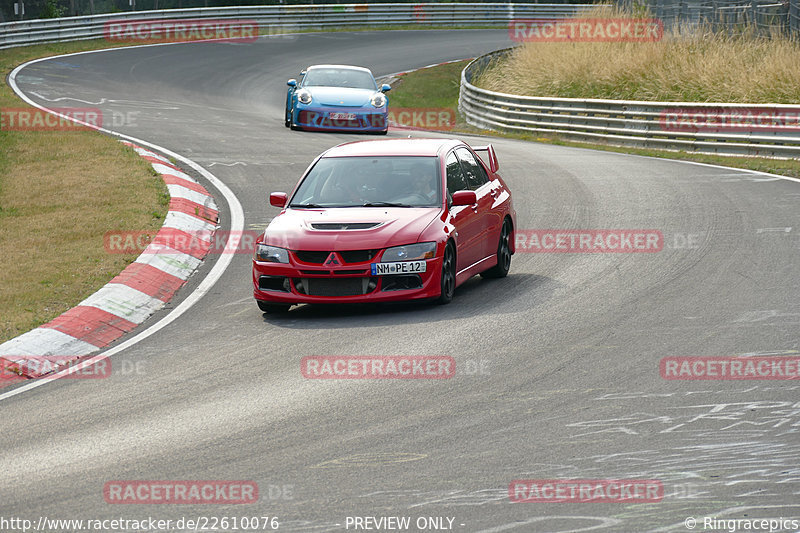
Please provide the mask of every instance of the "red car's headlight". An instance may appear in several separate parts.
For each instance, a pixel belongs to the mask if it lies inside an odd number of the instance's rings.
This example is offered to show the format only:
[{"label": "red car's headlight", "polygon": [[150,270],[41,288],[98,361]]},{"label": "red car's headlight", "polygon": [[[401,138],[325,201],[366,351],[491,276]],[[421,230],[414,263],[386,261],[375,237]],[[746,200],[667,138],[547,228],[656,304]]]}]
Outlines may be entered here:
[{"label": "red car's headlight", "polygon": [[278,247],[267,245],[262,243],[258,243],[255,252],[255,259],[258,261],[280,263],[288,263],[288,250]]},{"label": "red car's headlight", "polygon": [[429,259],[435,257],[436,247],[436,242],[424,242],[408,245],[400,246],[389,248],[384,252],[382,257],[381,262],[392,262]]}]

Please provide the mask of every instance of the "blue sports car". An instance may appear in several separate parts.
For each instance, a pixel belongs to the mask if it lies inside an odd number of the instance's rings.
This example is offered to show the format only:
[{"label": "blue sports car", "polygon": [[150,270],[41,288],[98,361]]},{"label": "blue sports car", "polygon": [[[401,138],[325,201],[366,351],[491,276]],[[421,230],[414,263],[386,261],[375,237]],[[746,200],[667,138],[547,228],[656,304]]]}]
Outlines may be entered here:
[{"label": "blue sports car", "polygon": [[287,80],[288,89],[286,101],[285,126],[294,129],[334,131],[358,131],[385,134],[388,128],[388,101],[385,93],[392,88],[386,84],[379,88],[370,70],[362,67],[338,65],[317,65],[309,67],[301,73],[300,83],[294,79]]}]

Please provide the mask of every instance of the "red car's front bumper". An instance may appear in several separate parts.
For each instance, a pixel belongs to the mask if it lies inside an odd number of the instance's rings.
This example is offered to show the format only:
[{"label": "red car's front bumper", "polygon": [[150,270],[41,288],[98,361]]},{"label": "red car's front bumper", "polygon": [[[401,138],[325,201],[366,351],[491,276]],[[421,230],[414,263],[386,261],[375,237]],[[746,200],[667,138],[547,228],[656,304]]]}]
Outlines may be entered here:
[{"label": "red car's front bumper", "polygon": [[324,266],[320,264],[300,263],[295,254],[291,252],[289,264],[253,261],[254,299],[276,304],[389,302],[431,299],[440,297],[441,256],[426,260],[426,272],[416,274],[372,276],[370,272],[370,262],[344,263],[338,266]]}]

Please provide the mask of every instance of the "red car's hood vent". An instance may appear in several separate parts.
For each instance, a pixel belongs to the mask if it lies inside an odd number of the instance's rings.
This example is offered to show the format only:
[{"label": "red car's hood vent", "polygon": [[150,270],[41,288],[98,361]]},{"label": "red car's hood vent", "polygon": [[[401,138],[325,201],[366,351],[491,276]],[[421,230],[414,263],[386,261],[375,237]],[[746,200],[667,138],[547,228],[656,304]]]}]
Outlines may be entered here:
[{"label": "red car's hood vent", "polygon": [[310,227],[316,230],[360,230],[371,229],[379,226],[383,222],[346,222],[342,223],[311,223]]}]

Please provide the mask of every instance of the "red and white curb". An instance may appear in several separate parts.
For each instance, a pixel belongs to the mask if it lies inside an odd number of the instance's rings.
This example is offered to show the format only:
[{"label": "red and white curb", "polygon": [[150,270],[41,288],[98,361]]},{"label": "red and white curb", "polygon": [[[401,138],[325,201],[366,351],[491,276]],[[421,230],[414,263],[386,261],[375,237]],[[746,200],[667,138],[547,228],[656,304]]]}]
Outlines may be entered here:
[{"label": "red and white curb", "polygon": [[[165,305],[196,270],[211,246],[210,236],[217,229],[218,211],[212,195],[194,179],[162,156],[123,140],[151,164],[165,182],[171,197],[167,215],[160,231],[139,257],[106,285],[71,309],[50,322],[6,342],[0,345],[0,388],[22,379],[42,377],[41,369],[47,369],[46,374],[68,365],[105,347],[132,330]],[[167,233],[174,235],[176,231],[204,237],[194,240],[191,255],[159,243],[159,237]],[[49,356],[51,364],[31,364],[32,359],[46,363]]]}]

